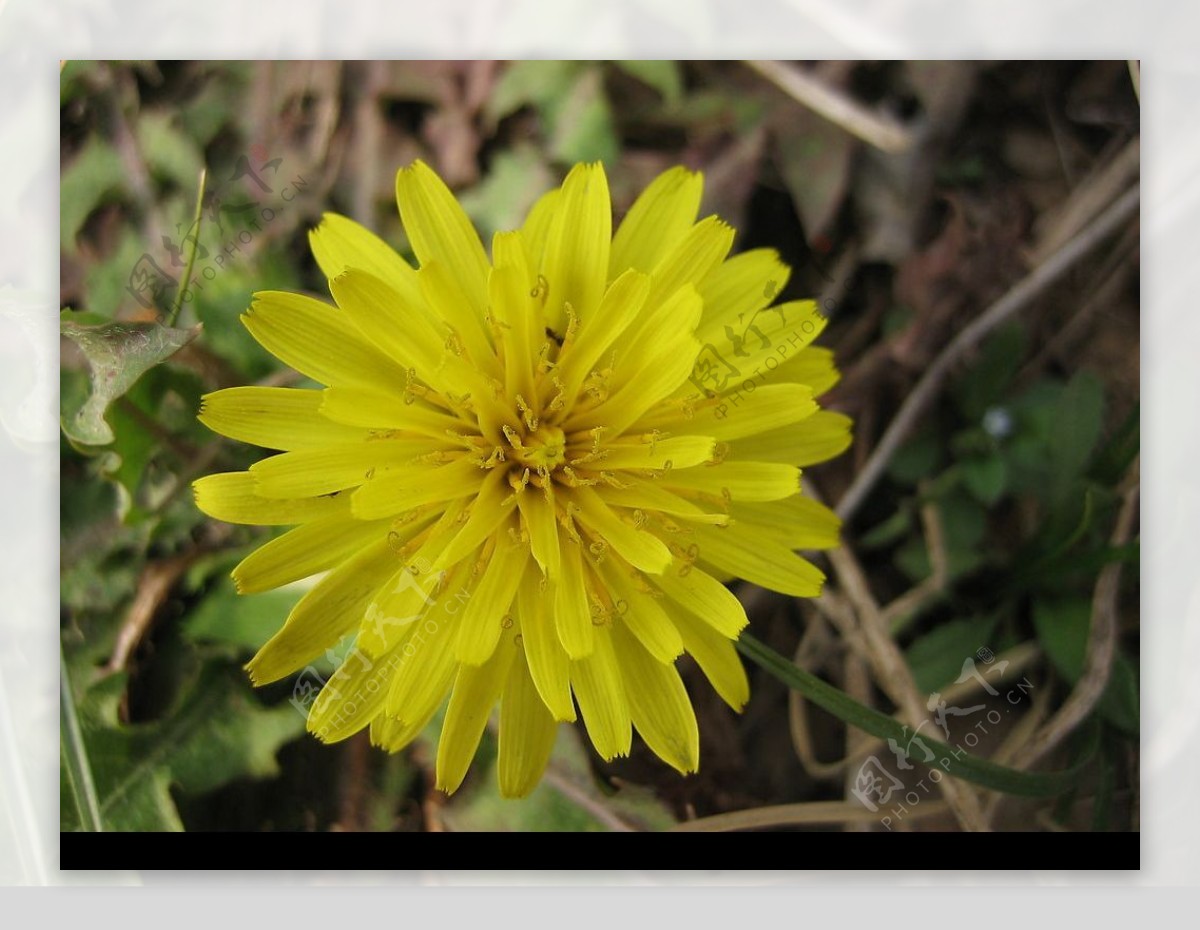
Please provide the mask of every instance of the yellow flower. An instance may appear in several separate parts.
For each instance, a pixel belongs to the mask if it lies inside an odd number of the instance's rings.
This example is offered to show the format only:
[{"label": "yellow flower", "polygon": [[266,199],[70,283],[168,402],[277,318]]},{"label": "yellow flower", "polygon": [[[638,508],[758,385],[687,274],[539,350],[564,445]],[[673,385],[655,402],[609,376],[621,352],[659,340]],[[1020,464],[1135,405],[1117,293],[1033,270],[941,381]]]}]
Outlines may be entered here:
[{"label": "yellow flower", "polygon": [[419,161],[397,175],[398,208],[420,268],[415,269],[374,234],[344,217],[328,213],[309,239],[337,306],[289,292],[259,292],[242,320],[261,346],[325,389],[238,387],[206,395],[199,418],[219,434],[280,452],[242,472],[212,475],[194,484],[199,508],[216,519],[245,524],[299,525],[251,553],[232,573],[241,593],[259,592],[327,571],[247,667],[256,685],[275,681],[303,668],[352,633],[355,647],[309,708],[308,729],[326,742],[343,739],[369,725],[372,742],[394,752],[414,740],[449,697],[437,753],[437,784],[449,793],[461,785],[495,704],[499,703],[498,776],[503,794],[521,797],[538,784],[561,721],[575,721],[578,707],[591,742],[605,760],[629,754],[633,727],[654,753],[684,774],[699,767],[699,730],[675,662],[687,652],[726,702],[739,711],[748,698],[748,681],[732,642],[747,623],[743,607],[722,582],[739,577],[787,595],[816,596],[823,574],[792,550],[835,546],[840,523],[831,511],[800,495],[799,466],[833,457],[850,443],[850,421],[813,401],[838,378],[830,351],[809,347],[825,323],[810,300],[771,306],[790,273],[773,250],[758,249],[727,259],[735,231],[714,215],[696,222],[703,178],[681,167],[664,172],[639,197],[613,235],[608,183],[601,165],[580,165],[534,205],[521,230],[496,234],[489,254],[448,188]]}]

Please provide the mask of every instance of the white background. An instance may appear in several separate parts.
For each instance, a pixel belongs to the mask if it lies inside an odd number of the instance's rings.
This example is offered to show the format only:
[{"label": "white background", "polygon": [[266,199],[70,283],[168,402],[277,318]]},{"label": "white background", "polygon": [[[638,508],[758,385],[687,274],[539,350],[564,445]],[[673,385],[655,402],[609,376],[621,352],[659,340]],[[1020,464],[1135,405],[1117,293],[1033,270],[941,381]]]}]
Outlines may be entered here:
[{"label": "white background", "polygon": [[[659,920],[680,914],[670,902],[686,902],[710,924],[744,919],[761,905],[761,921],[798,923],[836,914],[894,926],[901,914],[923,920],[1022,925],[1030,913],[1049,916],[1042,894],[1024,905],[1011,889],[962,889],[961,885],[1197,884],[1200,680],[1195,668],[1200,652],[1200,449],[1197,442],[1200,354],[1198,210],[1200,206],[1200,5],[1147,2],[900,0],[468,0],[312,3],[235,0],[160,2],[0,0],[0,506],[0,884],[142,883],[137,874],[70,876],[57,870],[58,768],[57,476],[58,64],[59,58],[459,58],[463,57],[696,58],[1138,58],[1143,60],[1143,417],[1142,508],[1143,871],[1138,874],[876,872],[874,855],[856,872],[611,872],[603,881],[673,885],[674,889],[648,899],[646,890],[454,891],[454,909],[444,914],[446,897],[410,886],[395,913],[376,909],[400,889],[359,889],[336,904],[280,876],[262,891],[240,878],[227,904],[231,912],[277,923],[292,916],[317,924],[365,917],[400,922],[471,918],[545,926],[608,924],[649,905]],[[144,888],[133,911],[125,895],[100,907],[115,922],[158,908],[199,920],[210,891],[197,887]],[[352,876],[328,871],[314,883],[431,885],[480,880],[538,882],[537,873],[415,872]],[[1086,894],[1113,922],[1145,915],[1140,906],[1093,887]],[[857,886],[886,884],[927,888],[939,899],[932,912],[895,886],[867,898]],[[735,892],[681,887],[682,882],[761,884],[750,903]],[[819,861],[819,836],[798,837],[797,864]],[[78,889],[53,904],[88,911],[97,907]]]}]

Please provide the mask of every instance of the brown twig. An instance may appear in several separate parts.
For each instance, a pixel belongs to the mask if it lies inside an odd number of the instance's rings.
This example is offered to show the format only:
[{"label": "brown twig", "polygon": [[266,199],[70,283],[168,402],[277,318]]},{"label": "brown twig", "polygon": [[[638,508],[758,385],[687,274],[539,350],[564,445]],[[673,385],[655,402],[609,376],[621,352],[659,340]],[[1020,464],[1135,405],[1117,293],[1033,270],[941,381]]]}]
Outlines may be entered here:
[{"label": "brown twig", "polygon": [[[1117,642],[1117,598],[1122,561],[1107,564],[1100,574],[1093,592],[1091,625],[1081,677],[1065,702],[1038,733],[1031,738],[1014,761],[1015,767],[1028,768],[1046,755],[1087,718],[1102,696],[1109,680]],[[1130,485],[1125,494],[1110,541],[1111,546],[1121,546],[1129,540],[1138,510],[1139,486],[1137,478],[1139,460],[1135,460]]]},{"label": "brown twig", "polygon": [[183,574],[206,550],[202,547],[196,547],[186,552],[164,559],[147,563],[140,574],[135,595],[121,625],[111,657],[101,670],[101,675],[107,676],[124,670],[132,654],[148,629],[176,583]]},{"label": "brown twig", "polygon": [[882,475],[892,457],[937,394],[945,378],[962,357],[986,335],[1012,316],[1053,283],[1136,213],[1140,202],[1140,187],[1133,186],[1085,229],[1019,282],[956,336],[932,363],[907,397],[876,447],[869,461],[858,473],[836,507],[837,514],[847,521],[856,512]]},{"label": "brown twig", "polygon": [[762,60],[746,61],[746,65],[804,106],[865,142],[884,151],[895,154],[908,150],[914,142],[912,132],[892,118],[869,109],[846,94],[794,66],[782,61]]}]

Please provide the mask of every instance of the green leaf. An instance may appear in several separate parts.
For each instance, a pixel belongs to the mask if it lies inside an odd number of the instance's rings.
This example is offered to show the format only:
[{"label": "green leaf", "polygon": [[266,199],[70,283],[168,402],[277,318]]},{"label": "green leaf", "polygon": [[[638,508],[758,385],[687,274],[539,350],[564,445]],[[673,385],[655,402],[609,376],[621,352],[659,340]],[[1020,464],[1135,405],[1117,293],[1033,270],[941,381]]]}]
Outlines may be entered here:
[{"label": "green leaf", "polygon": [[509,150],[498,152],[494,158],[489,173],[480,183],[460,197],[460,203],[485,236],[503,230],[519,228],[528,210],[544,191],[553,186],[553,177],[542,156],[534,146],[518,145]]},{"label": "green leaf", "polygon": [[142,112],[138,119],[136,129],[139,147],[152,173],[182,188],[189,190],[194,186],[196,178],[203,167],[203,162],[196,144],[177,126],[173,113],[151,112]]},{"label": "green leaf", "polygon": [[[212,661],[205,666],[163,719],[147,724],[124,725],[119,722],[117,709],[125,689],[125,674],[109,675],[81,693],[77,679],[74,685],[74,699],[82,740],[93,776],[102,828],[115,831],[156,831],[184,829],[170,794],[172,787],[188,793],[207,792],[240,777],[271,777],[279,773],[275,757],[278,748],[304,731],[304,718],[290,703],[266,710],[252,697],[243,675]],[[59,824],[64,831],[80,829],[84,824],[75,808],[64,803]]]},{"label": "green leaf", "polygon": [[199,325],[186,330],[148,323],[110,323],[98,326],[85,326],[65,319],[60,325],[61,333],[79,346],[90,366],[91,392],[86,402],[75,411],[63,411],[62,430],[75,445],[85,447],[107,446],[114,441],[114,433],[104,417],[111,403],[127,392],[146,371],[168,358],[193,339],[200,331]]},{"label": "green leaf", "polygon": [[888,476],[896,482],[910,486],[931,475],[944,462],[944,449],[942,440],[935,432],[927,432],[915,436],[899,448],[888,465]]},{"label": "green leaf", "polygon": [[[495,773],[480,765],[465,787],[442,812],[443,819],[455,831],[488,832],[596,832],[612,829],[595,815],[601,807],[632,827],[648,830],[667,829],[677,821],[651,789],[624,783],[613,793],[607,793],[598,786],[577,728],[561,725],[550,764],[575,797],[587,797],[592,804],[585,806],[544,778],[528,796],[517,802],[501,797]],[[495,740],[488,731],[476,765],[490,756],[494,760]]]},{"label": "green leaf", "polygon": [[[1080,761],[1068,769],[1051,772],[1021,772],[986,760],[922,735],[921,742],[933,753],[933,758],[923,764],[931,768],[940,767],[945,773],[994,790],[1025,797],[1052,797],[1063,793],[1076,785],[1081,772],[1091,765],[1098,743],[1099,729],[1090,728],[1086,731],[1087,745]],[[899,747],[909,747],[912,740],[908,729],[893,718],[858,702],[842,691],[797,666],[778,653],[744,632],[736,644],[742,653],[774,677],[847,724],[875,737],[894,740]]]},{"label": "green leaf", "polygon": [[[1092,610],[1090,601],[1084,598],[1058,599],[1045,598],[1035,603],[1033,611],[1033,624],[1039,640],[1057,671],[1073,686],[1083,673],[1087,643],[1090,631]],[[1139,730],[1139,692],[1136,672],[1128,657],[1119,651],[1114,658],[1109,681],[1097,707],[1098,712],[1111,724],[1127,734],[1136,735]]]},{"label": "green leaf", "polygon": [[679,62],[674,60],[620,60],[613,62],[615,66],[636,78],[659,93],[668,107],[674,106],[682,100],[684,89],[683,77]]},{"label": "green leaf", "polygon": [[995,455],[971,457],[961,462],[962,475],[965,486],[980,502],[990,507],[997,503],[1004,494],[1007,487],[1008,472],[1004,459]]},{"label": "green leaf", "polygon": [[214,642],[234,646],[243,654],[251,654],[258,651],[267,640],[279,630],[292,608],[305,592],[302,587],[293,586],[248,596],[238,594],[231,580],[226,575],[199,603],[184,622],[183,631],[185,637],[195,643]]},{"label": "green leaf", "polygon": [[959,676],[965,659],[973,656],[980,647],[992,647],[991,638],[1000,617],[999,613],[984,617],[975,617],[952,621],[940,625],[929,632],[915,639],[906,651],[906,657],[919,691],[929,693],[940,690]]},{"label": "green leaf", "polygon": [[112,146],[94,134],[62,172],[60,184],[60,248],[69,252],[74,250],[76,237],[88,218],[97,207],[125,189],[125,173],[119,156]]},{"label": "green leaf", "polygon": [[1023,326],[1015,322],[1000,329],[985,341],[975,362],[967,368],[955,386],[952,396],[964,417],[973,424],[979,422],[990,406],[1001,402],[1018,370],[1026,349],[1026,334]]},{"label": "green leaf", "polygon": [[1089,372],[1081,370],[1071,379],[1059,399],[1054,415],[1054,428],[1049,437],[1049,451],[1054,470],[1051,477],[1050,500],[1053,506],[1061,503],[1071,496],[1072,487],[1082,473],[1101,434],[1104,407],[1103,388],[1098,378]]},{"label": "green leaf", "polygon": [[569,164],[584,162],[600,161],[611,165],[619,155],[620,147],[615,130],[610,106],[604,89],[602,71],[597,67],[584,71],[553,110],[553,127],[550,137],[550,151],[557,160]]},{"label": "green leaf", "polygon": [[551,104],[563,95],[563,88],[568,87],[574,78],[586,66],[583,62],[560,60],[522,60],[509,63],[490,94],[485,111],[492,121],[498,121],[527,105],[533,105],[541,108]]}]

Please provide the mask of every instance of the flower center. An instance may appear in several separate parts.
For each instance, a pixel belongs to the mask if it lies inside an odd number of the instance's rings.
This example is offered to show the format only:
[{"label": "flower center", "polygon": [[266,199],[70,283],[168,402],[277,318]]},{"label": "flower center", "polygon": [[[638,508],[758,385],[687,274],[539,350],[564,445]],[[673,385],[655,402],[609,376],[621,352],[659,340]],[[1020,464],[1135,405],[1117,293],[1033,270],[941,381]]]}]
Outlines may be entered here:
[{"label": "flower center", "polygon": [[544,474],[551,472],[566,461],[566,438],[562,429],[552,425],[540,425],[537,429],[520,438],[514,434],[508,436],[516,460],[536,472]]}]

